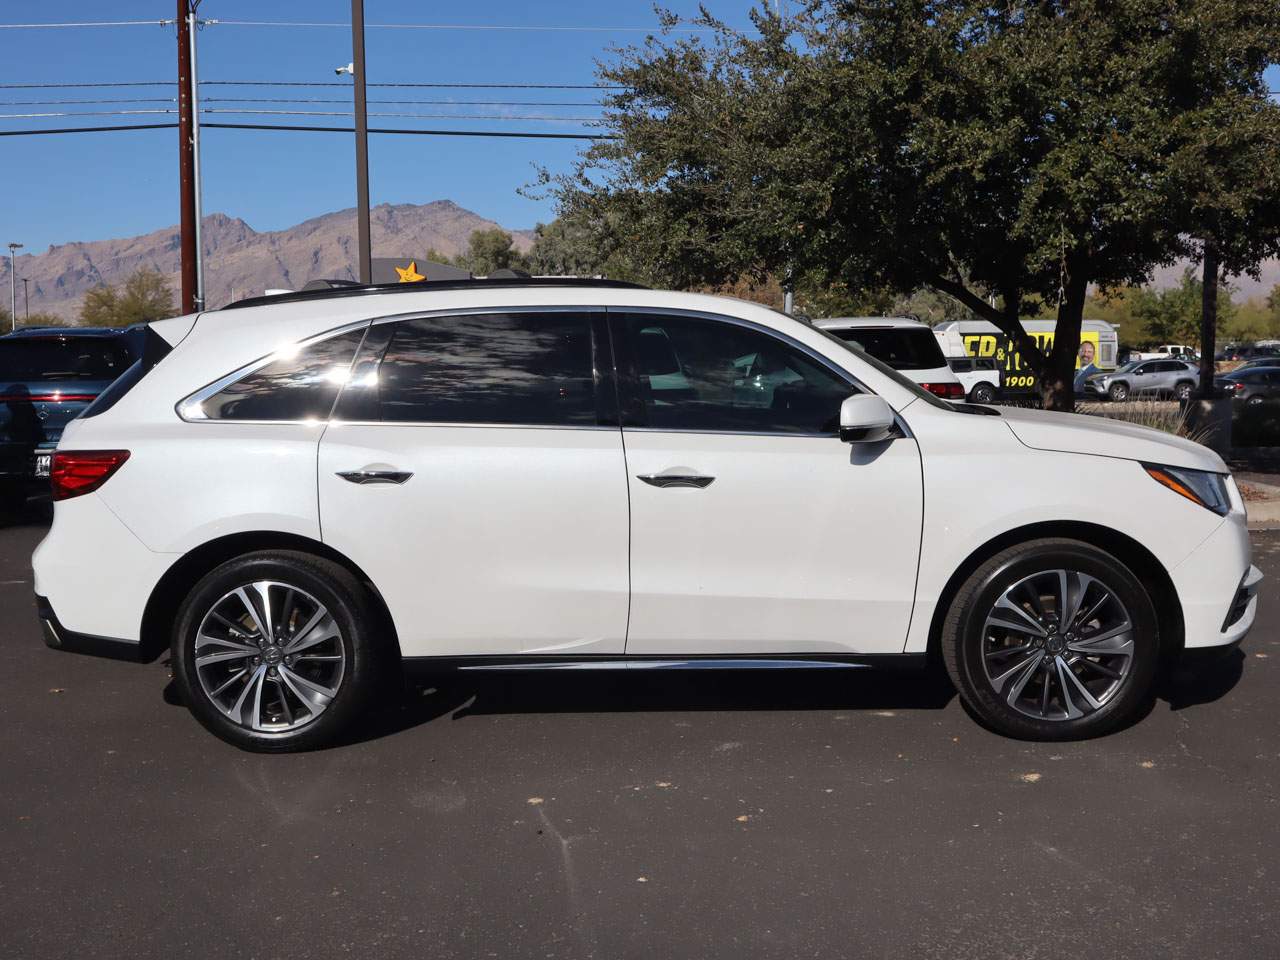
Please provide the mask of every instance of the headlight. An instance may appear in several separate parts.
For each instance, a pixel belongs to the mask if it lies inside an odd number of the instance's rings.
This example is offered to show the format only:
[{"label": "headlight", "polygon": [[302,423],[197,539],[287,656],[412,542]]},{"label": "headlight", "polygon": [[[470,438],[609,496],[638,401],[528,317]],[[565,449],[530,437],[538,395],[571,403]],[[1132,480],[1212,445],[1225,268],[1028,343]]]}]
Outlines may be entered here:
[{"label": "headlight", "polygon": [[1143,463],[1143,467],[1150,476],[1165,487],[1221,516],[1226,516],[1230,509],[1230,501],[1227,485],[1227,476],[1211,472],[1155,465]]}]

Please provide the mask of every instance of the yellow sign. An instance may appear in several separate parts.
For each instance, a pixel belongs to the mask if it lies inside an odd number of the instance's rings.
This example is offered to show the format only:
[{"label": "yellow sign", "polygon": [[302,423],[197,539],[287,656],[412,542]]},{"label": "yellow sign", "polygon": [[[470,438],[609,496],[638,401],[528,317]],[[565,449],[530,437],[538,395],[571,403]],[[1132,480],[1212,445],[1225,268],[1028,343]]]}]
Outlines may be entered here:
[{"label": "yellow sign", "polygon": [[[997,359],[1006,372],[1005,388],[1029,388],[1035,385],[1035,377],[1029,370],[1024,369],[1019,352],[1012,345],[1008,338],[1002,334],[970,334],[963,337],[967,354],[971,356]],[[1081,331],[1081,342],[1075,365],[1077,370],[1095,366],[1099,356],[1099,339],[1097,331]],[[1041,351],[1047,355],[1052,347],[1054,339],[1054,332],[1031,333]]]},{"label": "yellow sign", "polygon": [[395,267],[400,283],[406,283],[426,280],[425,276],[418,273],[416,266],[416,261],[411,261],[407,268]]}]

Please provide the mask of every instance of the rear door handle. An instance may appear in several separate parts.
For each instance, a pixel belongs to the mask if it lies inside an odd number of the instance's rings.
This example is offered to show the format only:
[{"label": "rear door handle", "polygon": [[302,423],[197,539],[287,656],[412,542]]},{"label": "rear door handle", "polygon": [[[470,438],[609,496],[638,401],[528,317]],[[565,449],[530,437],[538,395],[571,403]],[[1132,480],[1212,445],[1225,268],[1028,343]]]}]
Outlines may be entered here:
[{"label": "rear door handle", "polygon": [[715,478],[711,476],[678,474],[650,474],[648,475],[636,475],[638,479],[650,485],[661,488],[674,487],[705,488],[711,484]]},{"label": "rear door handle", "polygon": [[402,484],[413,476],[413,472],[405,471],[364,469],[338,472],[335,475],[354,484]]}]

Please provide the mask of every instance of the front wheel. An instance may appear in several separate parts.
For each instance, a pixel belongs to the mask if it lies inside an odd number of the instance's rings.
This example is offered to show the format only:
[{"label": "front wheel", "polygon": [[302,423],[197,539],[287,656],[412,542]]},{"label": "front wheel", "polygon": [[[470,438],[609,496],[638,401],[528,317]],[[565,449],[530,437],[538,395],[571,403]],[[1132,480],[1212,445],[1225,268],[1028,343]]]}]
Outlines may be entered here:
[{"label": "front wheel", "polygon": [[1158,627],[1151,600],[1134,574],[1115,557],[1086,543],[1065,539],[1043,539],[1008,548],[981,565],[959,590],[944,620],[941,649],[949,672],[962,698],[986,725],[1006,735],[1033,740],[1069,740],[1104,734],[1133,720],[1150,701],[1160,656]]},{"label": "front wheel", "polygon": [[1129,396],[1129,387],[1123,383],[1115,383],[1109,389],[1108,394],[1111,400],[1115,402],[1123,402],[1127,400]]},{"label": "front wheel", "polygon": [[1249,397],[1246,403],[1250,406],[1261,406],[1264,401],[1264,397],[1260,395],[1256,395]]},{"label": "front wheel", "polygon": [[319,557],[291,551],[263,551],[236,558],[214,569],[197,584],[181,606],[173,642],[173,673],[192,714],[212,733],[241,748],[270,752],[310,749],[332,743],[356,722],[369,703],[385,666],[367,589],[342,567]]}]

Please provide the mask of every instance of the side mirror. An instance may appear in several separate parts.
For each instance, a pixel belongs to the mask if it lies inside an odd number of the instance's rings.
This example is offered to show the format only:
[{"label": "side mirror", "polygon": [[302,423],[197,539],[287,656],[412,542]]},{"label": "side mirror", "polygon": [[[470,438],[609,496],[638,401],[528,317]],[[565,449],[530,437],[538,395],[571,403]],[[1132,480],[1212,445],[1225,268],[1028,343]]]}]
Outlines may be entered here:
[{"label": "side mirror", "polygon": [[850,443],[871,443],[883,441],[891,435],[896,422],[894,411],[884,399],[876,395],[860,394],[846,398],[841,405],[839,423],[840,440]]}]

